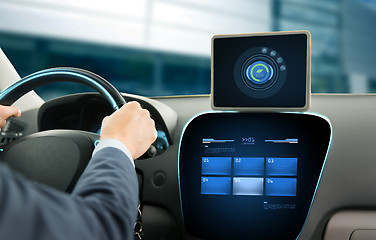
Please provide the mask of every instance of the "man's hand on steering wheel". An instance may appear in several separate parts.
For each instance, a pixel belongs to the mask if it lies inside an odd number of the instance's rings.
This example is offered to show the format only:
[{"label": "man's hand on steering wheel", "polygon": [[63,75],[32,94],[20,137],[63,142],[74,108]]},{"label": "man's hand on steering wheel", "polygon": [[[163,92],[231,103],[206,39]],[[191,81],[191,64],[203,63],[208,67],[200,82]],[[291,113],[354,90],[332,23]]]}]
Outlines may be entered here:
[{"label": "man's hand on steering wheel", "polygon": [[111,115],[107,117],[103,120],[102,125],[101,135],[100,139],[103,140],[107,138],[112,138],[117,140],[123,143],[127,147],[131,154],[133,159],[136,159],[142,155],[150,146],[154,142],[156,138],[156,134],[155,125],[154,121],[150,118],[150,114],[148,110],[142,109],[139,103],[135,102],[129,102],[122,107]]}]

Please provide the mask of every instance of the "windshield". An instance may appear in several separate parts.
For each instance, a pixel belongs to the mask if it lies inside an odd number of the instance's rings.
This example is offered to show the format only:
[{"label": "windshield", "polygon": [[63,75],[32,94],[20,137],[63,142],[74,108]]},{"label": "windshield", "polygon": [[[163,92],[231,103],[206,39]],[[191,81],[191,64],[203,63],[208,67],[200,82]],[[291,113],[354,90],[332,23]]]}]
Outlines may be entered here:
[{"label": "windshield", "polygon": [[[88,0],[0,0],[0,46],[22,76],[50,67],[67,66],[83,68],[94,72],[104,77],[122,92],[151,96],[210,94],[210,38],[215,34],[248,33],[287,30],[309,30],[312,35],[312,93],[369,93],[376,92],[376,69],[373,55],[376,51],[376,2],[372,0],[235,0],[228,1],[222,0],[139,0],[135,1],[117,0],[96,1]],[[88,91],[86,87],[76,84],[57,83],[38,88],[37,92],[46,100],[70,93]]]}]

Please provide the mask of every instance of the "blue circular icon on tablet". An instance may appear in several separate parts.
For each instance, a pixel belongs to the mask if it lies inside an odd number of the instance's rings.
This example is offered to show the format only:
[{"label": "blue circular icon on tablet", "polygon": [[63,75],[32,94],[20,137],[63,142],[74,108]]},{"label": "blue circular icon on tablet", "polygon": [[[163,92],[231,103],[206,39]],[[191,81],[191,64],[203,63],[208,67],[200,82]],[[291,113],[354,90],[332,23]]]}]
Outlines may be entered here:
[{"label": "blue circular icon on tablet", "polygon": [[249,80],[256,84],[263,84],[269,81],[273,76],[273,68],[267,63],[263,61],[257,61],[253,63],[246,69],[246,75]]}]

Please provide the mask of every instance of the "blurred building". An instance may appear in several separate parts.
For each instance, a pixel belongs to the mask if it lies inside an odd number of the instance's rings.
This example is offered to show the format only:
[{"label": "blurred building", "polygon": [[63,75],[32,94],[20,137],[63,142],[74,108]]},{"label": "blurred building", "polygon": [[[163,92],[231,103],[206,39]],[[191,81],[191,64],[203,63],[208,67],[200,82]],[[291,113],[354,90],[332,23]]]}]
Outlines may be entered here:
[{"label": "blurred building", "polygon": [[273,6],[273,30],[307,30],[311,32],[311,52],[312,56],[311,61],[312,92],[348,92],[347,82],[343,80],[343,76],[342,63],[343,59],[342,52],[342,33],[341,20],[342,16],[341,8],[341,4],[339,0],[275,0]]},{"label": "blurred building", "polygon": [[[114,0],[100,1],[78,0],[0,0],[0,46],[8,56],[22,77],[42,69],[59,66],[70,66],[84,68],[105,77],[121,91],[149,96],[192,94],[206,94],[210,92],[210,42],[212,35],[224,33],[244,33],[277,30],[293,30],[306,29],[312,32],[312,92],[363,92],[376,91],[376,87],[373,83],[375,69],[368,60],[373,58],[370,49],[374,52],[376,36],[374,28],[370,25],[375,21],[375,4],[370,0],[262,0],[203,1],[197,0],[156,0],[120,1]],[[81,85],[63,83],[42,87],[37,90],[46,100],[59,95],[89,90]],[[367,61],[360,57],[366,55]],[[354,30],[358,35],[351,34]]]}]

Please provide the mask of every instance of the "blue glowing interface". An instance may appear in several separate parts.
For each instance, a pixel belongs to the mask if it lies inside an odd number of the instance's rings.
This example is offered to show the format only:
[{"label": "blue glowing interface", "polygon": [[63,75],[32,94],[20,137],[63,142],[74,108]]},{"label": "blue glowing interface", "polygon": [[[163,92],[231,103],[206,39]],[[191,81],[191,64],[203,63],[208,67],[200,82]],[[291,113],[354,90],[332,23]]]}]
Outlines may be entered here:
[{"label": "blue glowing interface", "polygon": [[231,157],[203,157],[202,160],[202,174],[205,175],[231,175],[232,167],[231,165],[232,163]]},{"label": "blue glowing interface", "polygon": [[296,196],[296,191],[297,179],[295,178],[266,178],[265,193],[265,195],[270,196]]},{"label": "blue glowing interface", "polygon": [[271,157],[266,159],[266,175],[269,176],[297,176],[297,158],[271,158]]},{"label": "blue glowing interface", "polygon": [[236,195],[259,196],[296,196],[297,188],[297,166],[298,158],[290,157],[202,157],[201,194],[222,195]]},{"label": "blue glowing interface", "polygon": [[249,158],[251,157],[236,157],[238,158],[234,158],[234,174],[237,175],[248,175],[263,176],[264,174],[264,158],[258,157]]},{"label": "blue glowing interface", "polygon": [[230,195],[231,193],[231,178],[229,177],[202,177],[201,180],[202,185],[201,189],[201,193],[204,194],[224,195]]}]

